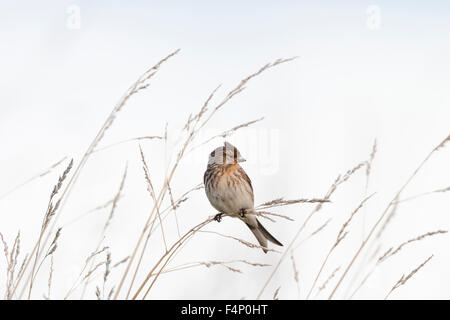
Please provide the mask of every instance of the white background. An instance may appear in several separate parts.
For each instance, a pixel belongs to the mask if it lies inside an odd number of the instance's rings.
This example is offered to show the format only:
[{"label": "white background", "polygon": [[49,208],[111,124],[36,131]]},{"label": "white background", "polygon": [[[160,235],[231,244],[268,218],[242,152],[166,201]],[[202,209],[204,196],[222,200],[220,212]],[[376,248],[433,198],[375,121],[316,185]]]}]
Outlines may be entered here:
[{"label": "white background", "polygon": [[[276,198],[321,198],[337,176],[369,157],[374,139],[379,141],[368,192],[378,192],[350,225],[350,235],[331,257],[319,281],[320,285],[337,266],[345,267],[368,229],[425,156],[449,134],[450,30],[449,4],[445,2],[383,1],[310,4],[306,2],[230,1],[224,3],[205,1],[193,3],[172,2],[60,1],[3,1],[0,5],[0,102],[0,195],[66,156],[78,161],[125,90],[144,70],[178,47],[182,51],[164,65],[146,90],[128,102],[100,145],[146,135],[163,135],[166,121],[172,143],[189,115],[197,112],[212,89],[221,84],[216,103],[243,78],[276,58],[299,57],[254,79],[244,92],[234,98],[209,124],[197,143],[239,124],[265,116],[265,120],[228,138],[249,161],[243,165],[253,182],[256,204]],[[67,224],[80,215],[110,199],[116,193],[126,162],[129,167],[124,193],[106,237],[114,262],[130,253],[152,205],[146,189],[136,142],[131,142],[92,155],[61,214],[62,235],[56,254],[52,298],[62,298],[97,242],[109,211],[98,211],[74,223]],[[403,273],[408,273],[433,253],[435,257],[403,287],[392,294],[391,298],[449,298],[449,235],[441,235],[407,247],[374,273],[356,298],[382,299]],[[240,265],[243,274],[233,273],[220,267],[201,267],[162,276],[148,298],[205,298],[224,299],[255,298],[273,267],[262,268]],[[329,228],[294,251],[300,280],[300,295],[303,299],[342,224],[364,196],[365,173],[361,171],[339,190],[303,233],[302,239],[332,216]],[[36,241],[49,194],[66,162],[54,172],[23,187],[0,200],[0,229],[10,245],[20,229],[22,258]],[[448,193],[432,195],[402,204],[382,240],[383,250],[421,234],[450,227]],[[209,234],[198,234],[175,259],[173,266],[194,261],[246,259],[255,262],[275,264],[281,255],[264,253]],[[449,186],[449,148],[437,152],[404,192],[405,197]],[[209,152],[224,141],[219,138],[193,153],[180,167],[172,184],[175,198],[201,181]],[[288,244],[314,205],[306,204],[275,211],[296,219],[264,224],[281,242]],[[182,232],[214,213],[201,189],[177,211]],[[157,189],[164,181],[165,158],[172,153],[161,141],[141,141]],[[291,261],[287,259],[262,297],[271,298],[278,287],[281,300],[298,298]],[[241,222],[228,219],[207,228],[252,241],[251,235]],[[48,260],[39,273],[32,297],[39,299],[47,291]],[[157,232],[142,269],[147,271],[164,248]],[[68,28],[71,4],[80,9],[80,29]],[[177,240],[175,220],[171,216],[166,223],[168,242]],[[380,19],[374,25],[366,9],[375,4],[380,11]],[[113,270],[108,286],[117,284],[122,269]],[[350,276],[335,297],[344,298]],[[95,299],[95,282],[84,297]],[[326,291],[336,284],[334,277]],[[0,268],[6,267],[2,256]]]}]

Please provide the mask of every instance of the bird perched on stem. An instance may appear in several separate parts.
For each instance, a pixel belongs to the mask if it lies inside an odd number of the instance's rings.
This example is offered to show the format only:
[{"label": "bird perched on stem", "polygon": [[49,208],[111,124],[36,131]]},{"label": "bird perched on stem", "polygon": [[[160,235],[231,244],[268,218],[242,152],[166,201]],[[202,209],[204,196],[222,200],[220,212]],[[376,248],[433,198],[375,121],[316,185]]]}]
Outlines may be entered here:
[{"label": "bird perched on stem", "polygon": [[226,141],[223,147],[219,147],[212,151],[209,157],[207,168],[204,175],[204,184],[207,197],[213,207],[220,212],[214,217],[219,223],[223,214],[238,218],[244,222],[249,228],[263,248],[264,253],[267,253],[267,240],[279,246],[283,245],[269,233],[258,220],[254,212],[254,199],[253,188],[249,177],[239,163],[245,161],[236,147]]}]

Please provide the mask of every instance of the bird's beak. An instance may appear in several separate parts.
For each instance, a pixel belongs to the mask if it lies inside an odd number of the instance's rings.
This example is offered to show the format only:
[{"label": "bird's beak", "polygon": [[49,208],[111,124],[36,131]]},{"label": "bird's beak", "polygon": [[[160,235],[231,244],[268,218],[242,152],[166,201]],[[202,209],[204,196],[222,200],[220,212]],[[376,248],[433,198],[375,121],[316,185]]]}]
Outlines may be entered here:
[{"label": "bird's beak", "polygon": [[241,155],[237,160],[237,162],[244,162],[247,160],[245,159],[244,159]]}]

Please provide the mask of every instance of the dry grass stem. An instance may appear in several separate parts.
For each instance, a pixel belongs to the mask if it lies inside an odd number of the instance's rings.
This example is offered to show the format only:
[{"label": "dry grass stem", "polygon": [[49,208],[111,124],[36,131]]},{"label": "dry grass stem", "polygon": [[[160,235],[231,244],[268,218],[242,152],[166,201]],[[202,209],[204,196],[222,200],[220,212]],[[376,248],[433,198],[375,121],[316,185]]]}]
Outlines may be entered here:
[{"label": "dry grass stem", "polygon": [[433,258],[433,255],[432,255],[429,257],[421,264],[416,268],[409,273],[406,277],[405,277],[404,273],[402,276],[392,288],[389,292],[385,297],[384,299],[386,300],[394,290],[395,290],[401,286],[406,284],[406,282],[410,279]]},{"label": "dry grass stem", "polygon": [[263,120],[264,120],[264,117],[261,117],[261,118],[247,122],[241,124],[223,132],[220,134],[212,137],[208,139],[204,142],[194,147],[189,150],[189,153],[198,148],[210,142],[215,139],[220,138],[225,138],[230,136],[240,129],[248,127],[254,124]]},{"label": "dry grass stem", "polygon": [[129,256],[128,256],[124,258],[118,262],[113,265],[112,268],[113,269],[123,264],[129,260]]},{"label": "dry grass stem", "polygon": [[110,248],[105,246],[101,249],[91,253],[86,259],[85,262],[84,267],[83,267],[74,283],[64,298],[66,300],[73,292],[83,281],[83,280],[88,279],[91,274],[99,267],[104,264],[104,262],[98,263],[95,267],[91,268],[90,269],[84,276],[84,271],[88,270],[89,262],[95,257],[101,254]]},{"label": "dry grass stem", "polygon": [[298,243],[292,250],[294,251],[298,249],[301,245],[325,229],[328,225],[332,218],[329,218],[320,226],[305,238],[298,242]]},{"label": "dry grass stem", "polygon": [[278,296],[279,292],[281,288],[281,286],[279,287],[275,290],[273,297],[273,300],[277,300],[279,299]]},{"label": "dry grass stem", "polygon": [[[349,170],[342,176],[338,176],[333,183],[323,199],[320,199],[319,203],[316,206],[304,221],[285,250],[282,255],[271,274],[269,276],[262,288],[258,294],[256,299],[260,299],[264,291],[265,290],[282,263],[286,257],[287,253],[291,250],[293,245],[297,240],[299,236],[302,232],[310,220],[317,212],[321,210],[324,201],[329,201],[332,195],[337,189],[340,185],[344,183],[356,172],[362,168],[365,164],[364,161],[353,168]],[[263,205],[270,205],[270,203],[264,203]]]},{"label": "dry grass stem", "polygon": [[234,268],[233,269],[229,269],[231,267],[228,265],[233,264],[240,263],[245,264],[256,267],[264,267],[271,266],[268,264],[264,264],[260,263],[250,262],[246,260],[233,260],[229,261],[209,261],[195,262],[183,264],[169,269],[161,273],[165,273],[182,270],[189,268],[200,266],[204,266],[208,268],[219,265],[223,266],[231,271],[236,272],[237,269],[239,273],[243,273],[238,269]]},{"label": "dry grass stem", "polygon": [[450,133],[439,145],[434,148],[432,152],[434,153],[435,152],[442,148],[444,148],[446,145],[450,140]]},{"label": "dry grass stem", "polygon": [[449,187],[435,190],[433,191],[422,193],[417,195],[402,199],[396,201],[400,203],[412,200],[425,196],[438,193],[442,193],[449,192],[450,190],[450,185]]},{"label": "dry grass stem", "polygon": [[293,58],[282,59],[278,59],[274,62],[268,63],[256,72],[248,76],[241,81],[238,86],[229,92],[226,96],[213,110],[200,126],[200,129],[204,127],[207,122],[211,119],[218,110],[236,95],[241,92],[245,89],[245,85],[252,79],[256,77],[265,71],[279,65],[293,60],[298,57],[291,57]]},{"label": "dry grass stem", "polygon": [[[366,183],[364,193],[364,197],[366,197],[368,192],[369,187],[370,177],[372,170],[373,161],[374,161],[377,150],[377,140],[375,139],[373,144],[371,153],[366,163]],[[362,215],[362,224],[361,222],[362,228],[362,239],[364,239],[366,232],[366,212],[365,209]],[[355,278],[358,274],[358,272],[355,272]]]},{"label": "dry grass stem", "polygon": [[328,199],[304,199],[284,200],[283,198],[279,198],[261,204],[254,208],[260,210],[276,207],[291,205],[301,203],[326,203],[331,201]]},{"label": "dry grass stem", "polygon": [[342,226],[339,232],[335,243],[333,247],[337,247],[341,241],[345,238],[346,234],[348,234],[348,230],[347,232],[346,229],[354,217],[355,215],[363,206],[375,193],[373,193],[373,194],[365,198],[359,205],[351,214],[350,216],[345,222]]},{"label": "dry grass stem", "polygon": [[310,299],[309,298],[327,262],[332,253],[338,246],[344,238],[345,238],[349,231],[346,230],[348,226],[354,217],[355,215],[374,194],[372,194],[361,201],[359,205],[353,210],[349,217],[344,223],[339,231],[334,244],[332,246],[326,256],[320,268],[307,295],[306,299]]},{"label": "dry grass stem", "polygon": [[317,234],[327,227],[329,223],[332,219],[333,218],[329,218],[329,220],[328,218],[324,224],[323,224],[318,228],[310,234],[310,238],[311,237]]},{"label": "dry grass stem", "polygon": [[345,270],[339,280],[329,297],[330,300],[332,298],[357,258],[364,248],[383,219],[386,215],[389,210],[394,204],[394,203],[400,196],[404,189],[408,186],[411,181],[435,152],[444,147],[445,144],[449,141],[450,135],[431,151],[419,165],[399,190],[394,197],[389,203],[383,212],[375,223],[372,227],[369,233],[362,243]]},{"label": "dry grass stem", "polygon": [[241,263],[256,267],[262,267],[271,266],[268,264],[256,263],[243,260],[233,260],[231,261],[212,261],[194,262],[182,264],[175,267],[169,268],[161,272],[161,274],[165,274],[174,272],[193,268],[201,266],[204,266],[208,268],[215,266],[223,266],[228,270],[233,272],[242,273],[242,271],[233,266],[233,267],[229,265],[232,264]]},{"label": "dry grass stem", "polygon": [[[15,271],[17,264],[20,251],[20,232],[18,232],[13,244],[11,251],[9,253],[9,248],[5,239],[2,233],[0,233],[0,238],[2,242],[3,246],[4,254],[6,262],[6,284],[5,299],[10,300],[13,298],[13,289],[15,278]],[[19,273],[20,275],[20,270]]]},{"label": "dry grass stem", "polygon": [[[118,190],[115,195],[112,202],[110,212],[102,230],[100,235],[99,240],[95,249],[93,252],[98,252],[103,243],[107,230],[113,218],[116,211],[119,200],[121,197],[124,188],[128,170],[128,163],[127,163],[124,170],[120,184]],[[89,281],[89,277],[85,277],[84,280],[85,280],[82,295],[83,296],[86,291]],[[88,268],[89,271],[95,263],[96,254],[92,255],[91,253],[92,257],[89,262],[90,266]],[[111,255],[107,251],[107,256]],[[88,271],[89,275],[91,273]]]},{"label": "dry grass stem", "polygon": [[[203,184],[198,184],[192,188],[187,191],[172,204],[165,209],[160,212],[163,216],[163,221],[167,216],[167,214],[171,212],[174,208],[178,208],[181,204],[188,200],[188,195],[193,192],[199,190],[203,188]],[[155,226],[155,220],[154,218],[143,246],[142,253],[140,256],[137,264],[126,295],[126,300],[129,297],[137,275],[137,271],[139,270],[143,258],[143,254],[147,247],[150,238],[153,233],[151,232]],[[157,223],[156,228],[159,227]]]},{"label": "dry grass stem", "polygon": [[398,195],[394,200],[392,207],[384,222],[375,237],[376,240],[380,239],[383,233],[385,232],[386,228],[392,220],[395,215],[396,215],[399,203],[398,200]]},{"label": "dry grass stem", "polygon": [[329,282],[330,282],[330,280],[334,278],[336,274],[340,269],[340,266],[336,268],[329,276],[325,281],[319,288],[319,292],[324,290]]},{"label": "dry grass stem", "polygon": [[68,158],[66,157],[65,157],[60,160],[46,169],[30,178],[12,188],[8,191],[1,195],[0,196],[0,200],[1,200],[27,184],[39,178],[46,176],[52,172],[57,167]]},{"label": "dry grass stem", "polygon": [[296,283],[297,287],[297,292],[298,298],[300,295],[300,282],[298,269],[297,269],[294,256],[294,250],[292,250],[291,253],[291,259],[294,276],[294,279]]},{"label": "dry grass stem", "polygon": [[51,291],[52,281],[54,269],[54,265],[53,254],[51,257],[50,269],[48,283],[48,289],[46,297],[44,294],[44,298],[47,300],[50,300],[51,298]]},{"label": "dry grass stem", "polygon": [[85,264],[89,264],[87,263],[96,256],[99,255],[109,249],[109,248],[110,247],[107,246],[103,247],[103,248],[93,252],[89,255],[85,261]]},{"label": "dry grass stem", "polygon": [[[147,70],[140,76],[136,82],[132,84],[113,109],[108,117],[102,126],[75,169],[73,174],[62,193],[60,199],[61,207],[63,207],[72,189],[72,187],[76,182],[80,174],[93,150],[95,150],[97,146],[104,136],[105,132],[112,126],[117,115],[129,99],[137,93],[145,89],[149,86],[149,81],[157,72],[161,65],[173,56],[177,54],[180,50],[176,50],[161,60],[155,65]],[[49,239],[50,234],[58,221],[61,209],[53,221],[53,225],[49,228],[49,232],[44,240],[44,247]],[[38,250],[42,236],[35,245],[30,256],[33,256]],[[21,281],[22,275],[15,284],[14,291],[15,292]],[[29,258],[24,267],[23,275],[29,264]],[[27,281],[31,281],[33,273],[29,274]],[[26,285],[25,283],[24,290]]]},{"label": "dry grass stem", "polygon": [[[61,189],[63,184],[72,168],[73,164],[73,158],[67,167],[59,178],[57,183],[54,187],[51,193],[46,213],[45,213],[36,249],[36,254],[34,258],[34,262],[32,267],[29,288],[28,295],[28,299],[30,299],[34,280],[37,274],[36,267],[38,263],[40,250],[40,246],[42,238],[44,234],[48,227],[50,221],[56,213],[59,208],[61,202],[61,198],[54,204],[53,202],[54,198],[58,193]],[[55,247],[56,250],[56,243],[52,243]]]},{"label": "dry grass stem", "polygon": [[436,230],[438,231],[429,232],[418,236],[402,243],[395,249],[392,247],[387,250],[383,255],[379,257],[377,263],[380,263],[384,261],[388,258],[393,256],[399,252],[405,246],[415,242],[420,241],[428,237],[429,237],[440,234],[445,234],[449,231],[443,230]]},{"label": "dry grass stem", "polygon": [[142,137],[137,137],[124,140],[111,144],[108,145],[101,148],[97,148],[90,153],[94,153],[102,151],[119,145],[130,142],[138,142],[148,140],[162,140],[165,138],[161,136],[140,136]]},{"label": "dry grass stem", "polygon": [[171,258],[177,251],[181,247],[184,242],[205,226],[209,224],[210,222],[214,221],[214,217],[210,217],[201,223],[192,228],[173,244],[166,253],[162,255],[158,261],[147,274],[146,278],[144,280],[139,287],[135,294],[134,294],[132,299],[135,300],[144,288],[158,267],[162,264],[159,270],[154,277],[153,281],[150,284],[142,298],[145,299],[156,281],[161,273],[167,265]]},{"label": "dry grass stem", "polygon": [[366,181],[365,192],[367,193],[368,188],[369,184],[370,176],[372,168],[373,161],[375,157],[377,150],[377,140],[375,139],[369,159],[366,164]]},{"label": "dry grass stem", "polygon": [[[94,212],[96,212],[107,208],[114,203],[115,199],[114,197],[99,205],[97,206],[96,207],[87,211],[71,220],[63,225],[64,228],[68,228],[67,227],[72,225]],[[124,195],[122,194],[119,198],[118,200],[121,200]]]},{"label": "dry grass stem", "polygon": [[[155,203],[157,216],[159,220],[162,236],[164,244],[166,251],[168,250],[167,248],[167,244],[164,230],[161,218],[158,201],[157,201],[153,185],[151,181],[149,173],[149,169],[144,156],[141,146],[139,146],[140,153],[141,157],[141,160],[143,164],[143,167],[145,179],[147,183],[147,189],[154,202]],[[170,182],[166,181],[167,185],[170,184],[168,183]]]},{"label": "dry grass stem", "polygon": [[295,220],[285,215],[283,215],[271,212],[265,211],[246,210],[246,214],[251,214],[259,216],[267,219],[273,222],[275,222],[275,220],[274,220],[267,216],[271,216],[278,217],[289,221],[293,221]]},{"label": "dry grass stem", "polygon": [[96,264],[96,265],[91,268],[83,278],[82,280],[84,281],[84,280],[88,281],[92,274],[100,267],[106,264],[106,261],[103,261]]},{"label": "dry grass stem", "polygon": [[224,267],[228,270],[235,273],[242,273],[242,271],[241,270],[234,267],[229,266],[229,265],[218,263],[213,262],[213,263],[208,262],[204,262],[199,264],[204,265],[209,268],[212,265],[220,265]]},{"label": "dry grass stem", "polygon": [[103,263],[95,264],[96,257],[110,248],[108,246],[104,246],[101,249],[105,236],[106,232],[113,218],[117,208],[119,200],[121,199],[127,176],[128,168],[128,163],[124,169],[119,187],[117,191],[112,199],[110,211],[100,235],[99,240],[94,250],[90,254],[87,258],[83,267],[81,270],[79,275],[67,293],[64,299],[68,299],[69,297],[84,281],[83,294],[86,290],[89,281],[90,275]]},{"label": "dry grass stem", "polygon": [[263,249],[268,251],[280,253],[280,251],[279,251],[254,244],[245,240],[235,237],[223,234],[218,232],[212,231],[200,231],[198,232],[204,233],[215,234],[225,238],[233,239],[233,240],[237,241],[245,246],[249,247],[250,248]]},{"label": "dry grass stem", "polygon": [[177,211],[177,207],[176,207],[173,195],[172,190],[169,183],[168,183],[166,179],[168,191],[172,208],[175,219],[178,236],[181,237],[181,235],[179,227],[178,219],[176,209]]}]

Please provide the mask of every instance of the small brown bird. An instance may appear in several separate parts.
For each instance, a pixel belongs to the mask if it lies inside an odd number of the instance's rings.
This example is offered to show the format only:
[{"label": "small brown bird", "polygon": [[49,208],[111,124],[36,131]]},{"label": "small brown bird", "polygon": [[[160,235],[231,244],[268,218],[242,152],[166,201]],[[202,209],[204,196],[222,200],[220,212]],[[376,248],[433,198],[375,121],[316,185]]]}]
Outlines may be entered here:
[{"label": "small brown bird", "polygon": [[267,240],[279,246],[283,245],[271,235],[262,225],[258,220],[255,215],[248,212],[254,209],[254,196],[251,181],[239,163],[246,161],[235,147],[226,141],[223,147],[219,147],[212,151],[209,157],[208,165],[204,175],[204,184],[207,197],[211,204],[219,213],[216,217],[216,221],[220,221],[222,215],[226,214],[231,216],[240,218],[247,225],[263,248],[264,253],[267,253]]}]

